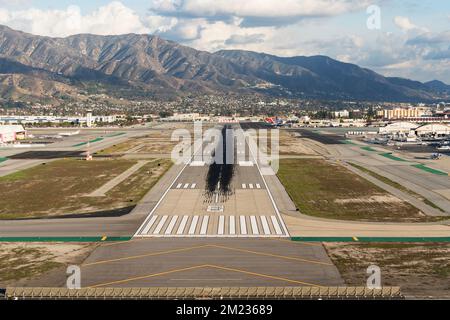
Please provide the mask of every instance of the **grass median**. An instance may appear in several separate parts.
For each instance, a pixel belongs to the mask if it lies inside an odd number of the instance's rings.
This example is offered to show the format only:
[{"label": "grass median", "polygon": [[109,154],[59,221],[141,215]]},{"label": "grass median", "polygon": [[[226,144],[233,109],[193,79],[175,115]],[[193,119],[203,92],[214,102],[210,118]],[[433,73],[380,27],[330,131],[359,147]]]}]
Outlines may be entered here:
[{"label": "grass median", "polygon": [[422,201],[426,204],[442,212],[446,212],[444,210],[429,200],[423,197],[419,194],[400,184],[387,178],[368,169],[353,163],[349,162],[348,164],[361,171],[365,173],[370,175],[378,180],[391,186],[399,190],[409,194]]},{"label": "grass median", "polygon": [[0,219],[13,219],[47,217],[96,213],[109,214],[116,212],[122,213],[131,210],[137,203],[153,186],[172,164],[170,160],[154,159],[108,192],[105,197],[89,197],[90,194],[134,165],[137,161],[118,159],[99,159],[92,161],[86,161],[74,159],[64,159],[41,165],[0,178]]},{"label": "grass median", "polygon": [[334,219],[375,222],[430,222],[442,220],[438,217],[429,217],[410,204],[388,193],[384,190],[350,171],[341,165],[318,159],[282,159],[280,163],[279,178],[299,210],[304,214],[318,217]]}]

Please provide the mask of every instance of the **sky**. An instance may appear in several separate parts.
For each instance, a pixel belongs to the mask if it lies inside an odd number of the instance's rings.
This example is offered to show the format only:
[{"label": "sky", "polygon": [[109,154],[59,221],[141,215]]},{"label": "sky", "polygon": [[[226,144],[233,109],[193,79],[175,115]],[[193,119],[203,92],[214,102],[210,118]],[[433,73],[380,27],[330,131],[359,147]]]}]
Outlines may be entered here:
[{"label": "sky", "polygon": [[38,35],[60,37],[81,33],[90,33],[102,35],[134,33],[157,35],[197,49],[212,52],[225,49],[238,49],[269,53],[281,56],[312,55],[326,55],[344,62],[354,63],[388,76],[398,76],[421,81],[440,80],[450,84],[450,1],[446,0],[124,0],[120,1],[104,0],[58,0],[0,0],[0,23],[15,29]]}]

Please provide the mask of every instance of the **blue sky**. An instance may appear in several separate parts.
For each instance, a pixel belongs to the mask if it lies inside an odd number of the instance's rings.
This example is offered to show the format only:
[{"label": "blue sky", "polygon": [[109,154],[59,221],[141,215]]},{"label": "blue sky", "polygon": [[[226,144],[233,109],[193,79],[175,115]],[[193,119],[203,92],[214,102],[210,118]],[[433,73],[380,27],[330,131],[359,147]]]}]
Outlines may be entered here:
[{"label": "blue sky", "polygon": [[[423,81],[437,79],[450,83],[450,1],[438,0],[247,0],[133,0],[114,1],[110,0],[82,1],[64,0],[57,1],[41,0],[0,0],[0,23],[30,33],[49,36],[65,36],[78,33],[111,34],[134,33],[151,33],[198,49],[212,52],[224,49],[240,49],[271,53],[283,56],[324,54],[343,61],[370,68],[384,75],[405,77]],[[366,10],[371,4],[380,7],[380,28],[369,30],[366,23],[368,16]]]}]

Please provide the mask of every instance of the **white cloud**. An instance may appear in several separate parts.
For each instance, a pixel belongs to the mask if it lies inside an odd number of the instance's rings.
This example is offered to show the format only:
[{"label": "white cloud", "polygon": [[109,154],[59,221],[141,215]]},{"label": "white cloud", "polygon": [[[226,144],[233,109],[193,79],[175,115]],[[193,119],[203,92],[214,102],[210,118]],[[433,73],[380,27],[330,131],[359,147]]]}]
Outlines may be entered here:
[{"label": "white cloud", "polygon": [[43,10],[31,8],[27,10],[11,11],[4,9],[0,9],[0,24],[4,24],[16,29],[36,34],[50,36],[57,36],[61,37],[81,33],[91,33],[103,35],[110,35],[128,33],[144,33],[149,32],[149,28],[145,27],[137,14],[129,8],[125,6],[120,2],[114,1],[86,15],[82,15],[81,10],[78,6],[71,5],[64,10]]},{"label": "white cloud", "polygon": [[264,18],[277,17],[310,16],[332,16],[337,15],[367,7],[369,0],[271,0],[216,0],[212,1],[204,0],[155,0],[151,9],[162,14],[183,14],[193,16],[209,17],[220,16],[257,17],[266,17]]},{"label": "white cloud", "polygon": [[394,19],[394,21],[395,25],[401,29],[406,32],[415,30],[416,31],[426,32],[428,31],[426,28],[420,27],[411,22],[409,18],[407,17],[400,16],[396,16]]}]

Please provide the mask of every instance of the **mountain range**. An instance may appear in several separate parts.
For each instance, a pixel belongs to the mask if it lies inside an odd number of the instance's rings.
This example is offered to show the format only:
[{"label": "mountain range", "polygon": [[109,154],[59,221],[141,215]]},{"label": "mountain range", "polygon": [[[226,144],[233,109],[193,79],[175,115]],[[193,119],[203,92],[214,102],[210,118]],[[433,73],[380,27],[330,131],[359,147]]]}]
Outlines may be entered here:
[{"label": "mountain range", "polygon": [[76,96],[80,91],[86,90],[94,92],[98,86],[109,89],[111,93],[147,97],[170,97],[188,94],[240,93],[247,94],[255,93],[286,97],[294,97],[383,101],[429,101],[447,99],[450,95],[450,86],[438,81],[424,83],[401,78],[386,77],[357,65],[341,62],[325,56],[297,57],[282,57],[261,53],[237,50],[227,50],[211,53],[194,49],[156,36],[131,34],[112,36],[103,36],[83,34],[59,38],[32,35],[0,25],[0,94],[2,99],[33,98],[48,98],[57,99]]}]

